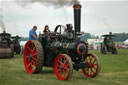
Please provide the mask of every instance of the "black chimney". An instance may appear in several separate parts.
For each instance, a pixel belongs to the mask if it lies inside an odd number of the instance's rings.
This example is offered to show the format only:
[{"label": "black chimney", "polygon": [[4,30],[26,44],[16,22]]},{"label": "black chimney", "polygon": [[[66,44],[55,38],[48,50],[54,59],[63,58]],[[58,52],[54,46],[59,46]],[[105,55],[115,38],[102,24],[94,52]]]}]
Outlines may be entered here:
[{"label": "black chimney", "polygon": [[75,33],[76,37],[81,31],[81,27],[80,29],[81,25],[81,7],[83,7],[79,4],[76,4],[73,6],[74,10],[74,23]]}]

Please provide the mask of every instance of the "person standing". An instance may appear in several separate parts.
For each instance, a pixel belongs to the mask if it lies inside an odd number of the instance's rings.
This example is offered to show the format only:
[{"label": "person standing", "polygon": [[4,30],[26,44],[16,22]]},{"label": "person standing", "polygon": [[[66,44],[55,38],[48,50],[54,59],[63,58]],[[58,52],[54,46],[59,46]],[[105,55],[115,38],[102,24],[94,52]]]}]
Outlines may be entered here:
[{"label": "person standing", "polygon": [[49,31],[50,33],[49,26],[47,25],[45,25],[43,33],[47,35],[48,35]]},{"label": "person standing", "polygon": [[33,26],[33,27],[29,32],[29,40],[37,40],[37,36],[36,29],[37,31],[37,26]]}]

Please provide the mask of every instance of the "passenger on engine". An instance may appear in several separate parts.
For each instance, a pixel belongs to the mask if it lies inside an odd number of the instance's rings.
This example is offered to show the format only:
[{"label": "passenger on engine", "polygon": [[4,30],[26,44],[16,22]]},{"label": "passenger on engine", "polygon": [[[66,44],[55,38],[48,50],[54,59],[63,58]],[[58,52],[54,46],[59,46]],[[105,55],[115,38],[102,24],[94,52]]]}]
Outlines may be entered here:
[{"label": "passenger on engine", "polygon": [[46,36],[50,33],[49,26],[47,25],[46,24],[43,32]]}]

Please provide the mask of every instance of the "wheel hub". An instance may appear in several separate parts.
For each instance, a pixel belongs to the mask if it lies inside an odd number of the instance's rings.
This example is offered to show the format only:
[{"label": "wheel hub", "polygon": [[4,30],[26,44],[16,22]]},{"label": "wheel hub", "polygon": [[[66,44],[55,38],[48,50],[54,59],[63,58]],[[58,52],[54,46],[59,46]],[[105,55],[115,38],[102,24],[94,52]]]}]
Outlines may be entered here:
[{"label": "wheel hub", "polygon": [[63,66],[63,69],[67,69],[67,65],[65,63]]},{"label": "wheel hub", "polygon": [[31,53],[29,57],[30,61],[32,61],[32,55]]},{"label": "wheel hub", "polygon": [[64,69],[63,68],[62,64],[61,66],[59,66],[60,69]]},{"label": "wheel hub", "polygon": [[92,64],[91,62],[88,67],[89,68],[93,68],[94,66],[93,62]]}]

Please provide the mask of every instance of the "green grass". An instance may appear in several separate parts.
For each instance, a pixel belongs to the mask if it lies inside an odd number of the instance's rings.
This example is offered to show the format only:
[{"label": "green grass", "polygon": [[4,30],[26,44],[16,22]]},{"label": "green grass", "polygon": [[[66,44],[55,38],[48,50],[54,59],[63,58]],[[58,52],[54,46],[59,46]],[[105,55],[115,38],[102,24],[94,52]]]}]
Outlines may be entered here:
[{"label": "green grass", "polygon": [[0,59],[0,85],[128,85],[128,50],[119,50],[118,53],[118,55],[114,55],[110,53],[109,53],[106,55],[100,54],[100,52],[98,51],[90,51],[88,52],[96,54],[99,57],[101,65],[101,71],[98,76],[94,77],[96,78],[91,78],[85,77],[82,73],[80,69],[78,72],[74,70],[73,73],[72,77],[67,81],[62,81],[57,79],[52,68],[46,68],[45,66],[40,74],[34,74],[32,75],[27,73],[25,70],[23,62],[23,58],[22,55],[15,55],[15,57],[11,59]]}]

